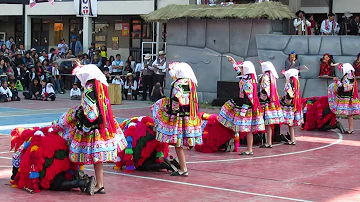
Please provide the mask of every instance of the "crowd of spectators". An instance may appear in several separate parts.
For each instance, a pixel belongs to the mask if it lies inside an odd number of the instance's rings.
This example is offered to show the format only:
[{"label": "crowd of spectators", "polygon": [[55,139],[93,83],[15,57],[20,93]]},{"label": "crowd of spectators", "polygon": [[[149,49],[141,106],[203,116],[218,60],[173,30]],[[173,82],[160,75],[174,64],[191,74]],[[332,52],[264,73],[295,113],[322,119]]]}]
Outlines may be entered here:
[{"label": "crowd of spectators", "polygon": [[[82,45],[73,35],[71,43],[66,43],[65,39],[62,39],[56,48],[52,48],[48,51],[44,50],[36,50],[34,47],[29,50],[25,50],[23,43],[18,47],[11,36],[5,43],[1,45],[0,54],[0,79],[1,83],[0,92],[0,102],[16,101],[20,100],[18,91],[24,91],[23,95],[25,99],[41,100],[55,100],[57,94],[64,94],[66,90],[70,90],[70,95],[71,99],[79,99],[81,94],[79,92],[81,88],[78,79],[71,74],[74,67],[74,59],[78,59],[83,64],[94,64],[104,73],[109,83],[120,84],[124,99],[137,99],[142,81],[143,64],[139,62],[135,62],[131,55],[124,61],[119,53],[114,56],[107,54],[107,48],[104,46],[96,48],[94,43],[91,43],[91,47],[84,53]],[[155,74],[157,80],[153,82],[159,81],[163,86],[164,74],[161,69],[158,74]],[[146,85],[148,89],[144,89],[151,94],[153,85]],[[165,59],[161,59],[162,63],[164,64]],[[144,79],[149,82],[147,77]]]}]

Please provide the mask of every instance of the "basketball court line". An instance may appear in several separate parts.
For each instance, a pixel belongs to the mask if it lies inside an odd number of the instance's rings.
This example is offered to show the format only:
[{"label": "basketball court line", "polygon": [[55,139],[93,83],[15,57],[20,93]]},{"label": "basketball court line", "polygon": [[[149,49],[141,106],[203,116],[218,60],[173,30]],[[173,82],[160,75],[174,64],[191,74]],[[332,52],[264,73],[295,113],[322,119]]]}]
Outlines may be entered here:
[{"label": "basketball court line", "polygon": [[211,160],[199,161],[191,162],[187,162],[187,164],[209,163],[225,162],[240,161],[258,159],[270,158],[277,157],[286,156],[291,155],[304,153],[318,150],[322,149],[335,145],[339,143],[343,140],[343,138],[342,134],[336,131],[332,130],[334,132],[338,135],[339,138],[334,142],[327,145],[306,150],[296,151],[298,152],[292,152],[280,154],[269,155],[265,156],[249,157],[245,158],[229,159]]},{"label": "basketball court line", "polygon": [[[149,180],[168,183],[184,185],[189,186],[202,188],[215,190],[228,192],[237,193],[248,195],[263,197],[268,198],[280,199],[284,200],[302,202],[312,202],[312,201],[294,198],[280,196],[264,194],[257,193],[238,190],[219,187],[214,186],[210,186],[199,184],[183,182],[176,181],[163,179],[159,178],[150,177],[133,175],[124,173],[113,172],[109,171],[103,171],[104,173],[114,175],[130,177]],[[6,159],[10,160],[13,158],[9,157],[4,157],[0,156],[0,159]],[[90,169],[86,168],[84,170],[90,171],[94,172],[94,169]],[[3,166],[7,168],[12,168],[12,166]]]},{"label": "basketball court line", "polygon": [[[285,197],[273,195],[263,194],[252,192],[243,191],[234,189],[223,188],[221,187],[211,186],[199,184],[183,182],[158,178],[142,176],[133,175],[124,173],[113,172],[109,171],[104,171],[104,173],[115,175],[130,177],[155,181],[183,185],[189,186],[202,188],[228,192],[237,193],[248,195],[257,196],[261,197],[279,199],[292,201],[303,202],[312,202],[308,200],[299,199],[295,198]],[[86,170],[94,172],[94,171],[95,170],[86,168],[83,170]]]}]

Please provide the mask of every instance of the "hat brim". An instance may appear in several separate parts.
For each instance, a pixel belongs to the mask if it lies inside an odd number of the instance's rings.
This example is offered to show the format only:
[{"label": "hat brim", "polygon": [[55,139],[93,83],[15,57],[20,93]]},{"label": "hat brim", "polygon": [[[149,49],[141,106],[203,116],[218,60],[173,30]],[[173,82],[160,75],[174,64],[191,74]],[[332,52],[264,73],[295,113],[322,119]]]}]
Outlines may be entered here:
[{"label": "hat brim", "polygon": [[150,57],[144,57],[145,60],[151,59],[151,55]]}]

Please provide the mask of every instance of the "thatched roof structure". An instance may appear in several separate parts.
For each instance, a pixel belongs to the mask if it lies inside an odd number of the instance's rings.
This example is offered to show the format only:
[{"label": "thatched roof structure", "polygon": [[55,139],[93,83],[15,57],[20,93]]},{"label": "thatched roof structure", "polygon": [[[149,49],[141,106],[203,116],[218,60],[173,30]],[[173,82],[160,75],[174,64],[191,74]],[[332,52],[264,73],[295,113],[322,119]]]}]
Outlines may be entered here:
[{"label": "thatched roof structure", "polygon": [[201,18],[208,19],[227,19],[231,18],[246,19],[257,19],[266,18],[271,20],[282,19],[292,19],[296,17],[289,7],[280,3],[280,2],[265,1],[260,3],[242,4],[236,4],[227,6],[215,5],[217,6],[201,5],[169,5],[165,7],[142,16],[145,21],[152,22],[164,22],[173,19],[197,19]]}]

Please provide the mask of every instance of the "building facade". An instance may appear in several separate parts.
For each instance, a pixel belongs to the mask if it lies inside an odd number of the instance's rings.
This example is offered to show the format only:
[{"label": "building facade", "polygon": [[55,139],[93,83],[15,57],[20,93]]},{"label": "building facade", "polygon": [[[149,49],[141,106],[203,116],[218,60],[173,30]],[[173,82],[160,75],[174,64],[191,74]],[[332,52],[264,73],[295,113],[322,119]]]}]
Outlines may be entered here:
[{"label": "building facade", "polygon": [[[39,51],[43,49],[48,50],[53,47],[57,47],[61,38],[65,38],[66,44],[70,41],[72,36],[76,36],[78,40],[82,42],[84,53],[93,41],[98,46],[106,45],[109,56],[120,53],[124,59],[131,54],[139,61],[142,42],[151,42],[156,41],[156,31],[159,30],[160,41],[165,35],[164,25],[153,23],[146,23],[141,19],[140,15],[149,13],[168,4],[185,4],[194,3],[194,1],[188,0],[97,0],[97,17],[76,16],[73,0],[55,0],[54,6],[47,1],[39,2],[31,8],[29,5],[16,4],[0,4],[1,13],[0,14],[0,40],[4,42],[10,37],[14,37],[17,44],[24,44],[26,49],[35,48]],[[158,29],[155,27],[161,25]]]}]

